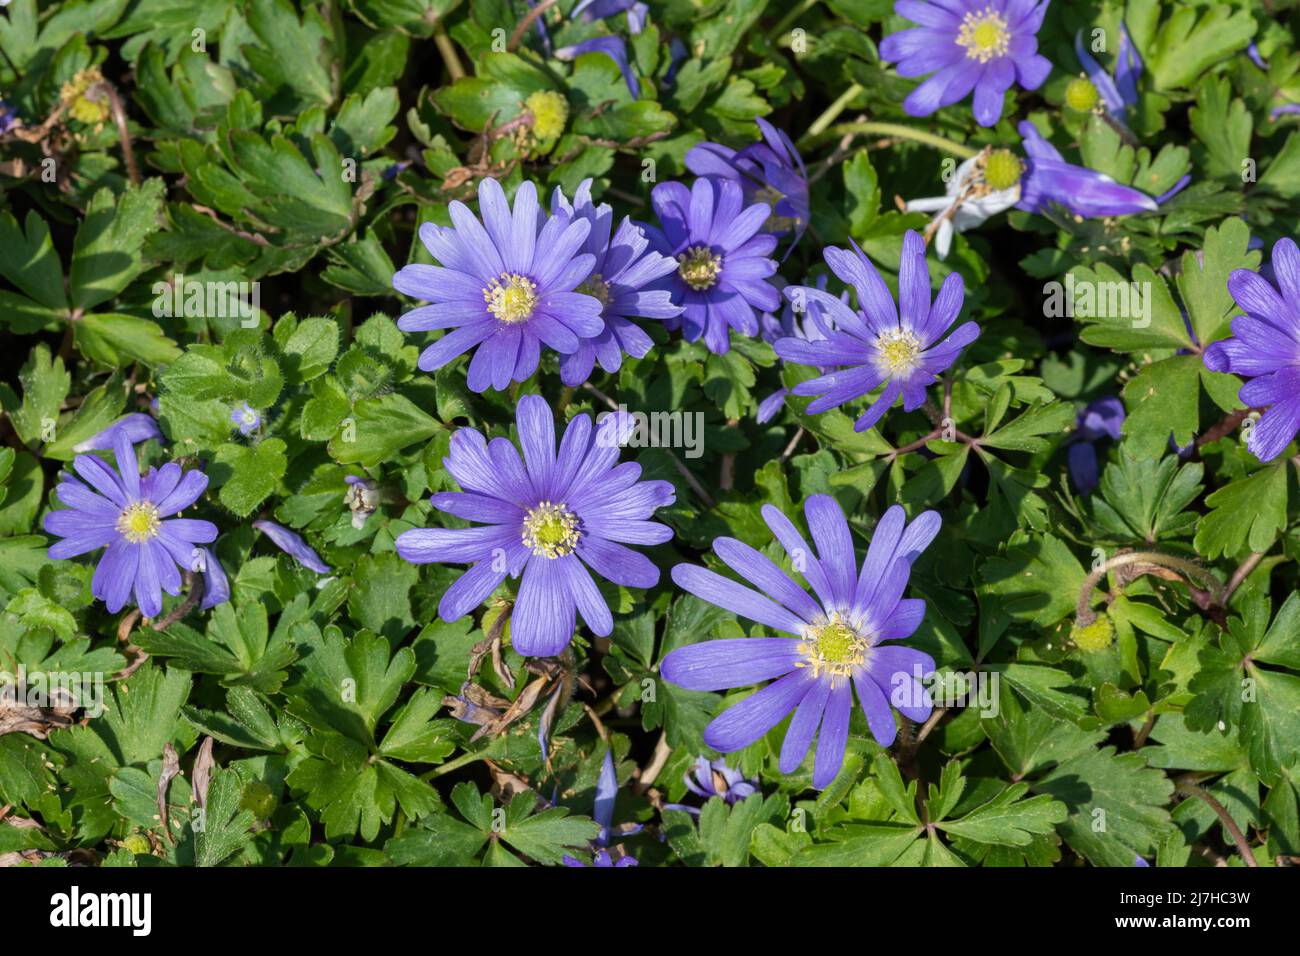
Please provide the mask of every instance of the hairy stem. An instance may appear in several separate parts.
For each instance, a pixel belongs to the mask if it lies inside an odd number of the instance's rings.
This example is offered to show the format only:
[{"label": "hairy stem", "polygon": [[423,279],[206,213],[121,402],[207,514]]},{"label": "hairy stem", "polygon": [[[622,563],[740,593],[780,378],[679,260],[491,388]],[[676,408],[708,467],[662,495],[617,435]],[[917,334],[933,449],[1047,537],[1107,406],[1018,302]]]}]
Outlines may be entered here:
[{"label": "hairy stem", "polygon": [[1081,588],[1076,608],[1076,620],[1079,625],[1086,626],[1094,622],[1096,617],[1090,606],[1094,590],[1110,571],[1123,566],[1138,564],[1154,566],[1175,571],[1186,579],[1190,585],[1192,579],[1199,580],[1206,585],[1215,604],[1221,604],[1224,587],[1214,574],[1189,560],[1172,555],[1148,551],[1123,553],[1107,560],[1089,574]]}]

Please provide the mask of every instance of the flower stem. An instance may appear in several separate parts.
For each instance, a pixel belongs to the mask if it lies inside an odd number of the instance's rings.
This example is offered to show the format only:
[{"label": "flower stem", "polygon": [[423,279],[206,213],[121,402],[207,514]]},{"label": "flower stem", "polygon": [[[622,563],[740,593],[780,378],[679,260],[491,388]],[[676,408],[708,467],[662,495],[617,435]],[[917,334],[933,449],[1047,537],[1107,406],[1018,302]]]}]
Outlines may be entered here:
[{"label": "flower stem", "polygon": [[777,24],[767,35],[768,42],[775,44],[778,37],[785,32],[797,19],[801,15],[816,5],[820,0],[802,0],[802,2],[793,7]]},{"label": "flower stem", "polygon": [[440,23],[435,30],[433,37],[436,46],[442,56],[452,83],[466,76],[465,71],[461,64],[456,50],[446,30],[445,26]]},{"label": "flower stem", "polygon": [[863,92],[864,88],[859,84],[855,82],[848,87],[809,127],[800,141],[800,146],[821,135],[859,93]]},{"label": "flower stem", "polygon": [[1149,551],[1136,551],[1121,554],[1107,560],[1089,574],[1081,587],[1076,610],[1076,621],[1079,625],[1086,626],[1094,622],[1096,617],[1090,606],[1094,590],[1104,577],[1113,569],[1127,565],[1138,564],[1150,565],[1175,571],[1190,582],[1195,579],[1205,583],[1215,603],[1220,603],[1224,587],[1215,575],[1191,561],[1172,555]]},{"label": "flower stem", "polygon": [[812,126],[799,145],[804,148],[816,145],[818,141],[848,134],[876,134],[919,142],[953,154],[963,159],[968,159],[978,154],[978,150],[936,134],[895,123],[867,121],[840,124],[827,128],[823,127],[815,131]]},{"label": "flower stem", "polygon": [[1200,799],[1207,804],[1220,820],[1231,836],[1247,867],[1257,868],[1258,865],[1248,841],[1243,832],[1220,801],[1198,785],[1188,782],[1180,782],[1177,787],[1180,792]]}]

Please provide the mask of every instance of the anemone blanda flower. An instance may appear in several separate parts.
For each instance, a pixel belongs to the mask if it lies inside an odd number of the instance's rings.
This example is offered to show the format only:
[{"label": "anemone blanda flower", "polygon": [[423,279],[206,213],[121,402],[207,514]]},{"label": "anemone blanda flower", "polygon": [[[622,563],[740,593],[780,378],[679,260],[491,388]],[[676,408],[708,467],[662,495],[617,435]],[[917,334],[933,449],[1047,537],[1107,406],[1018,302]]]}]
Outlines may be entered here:
[{"label": "anemone blanda flower", "polygon": [[921,651],[885,643],[911,636],[924,618],[924,600],[902,598],[913,562],[939,531],[939,515],[927,510],[908,525],[901,505],[889,508],[877,525],[859,574],[850,527],[834,498],[815,494],[806,501],[805,513],[816,547],[815,555],[788,517],[769,504],[761,509],[765,521],[815,592],[816,600],[764,554],[737,540],[723,537],[714,540],[714,551],[727,566],[758,589],[752,589],[704,568],[685,564],[675,566],[671,575],[678,586],[706,601],[792,637],[756,637],[708,640],[676,649],[665,657],[661,669],[664,678],[687,689],[712,691],[742,687],[773,678],[774,682],[722,713],[707,726],[702,737],[707,745],[723,753],[744,749],[794,711],[780,754],[780,771],[790,774],[802,764],[814,738],[818,737],[813,772],[813,787],[825,788],[838,773],[845,753],[854,688],[873,737],[883,746],[891,745],[897,731],[890,704],[913,721],[924,721],[931,713],[931,699],[919,680],[934,671],[934,661]]},{"label": "anemone blanda flower", "polygon": [[[639,97],[639,82],[631,67],[626,44],[622,37],[614,35],[604,35],[584,40],[578,43],[556,49],[553,55],[562,60],[573,60],[584,53],[597,52],[606,55],[619,67],[629,91],[634,99]],[[581,0],[570,13],[570,19],[590,23],[604,20],[626,11],[629,31],[633,36],[639,34],[644,28],[648,15],[648,7],[637,0]],[[535,22],[546,49],[550,50],[550,37],[540,16]],[[530,7],[535,4],[529,0]]]},{"label": "anemone blanda flower", "polygon": [[420,353],[419,368],[432,372],[470,349],[478,348],[469,364],[467,383],[472,391],[503,390],[513,381],[524,381],[537,370],[542,344],[564,355],[576,351],[582,339],[598,336],[604,328],[599,299],[574,291],[591,274],[594,256],[580,251],[591,226],[585,218],[547,217],[539,205],[535,185],[526,181],[517,189],[513,210],[498,182],[484,178],[478,192],[482,223],[459,200],[449,203],[452,228],[427,223],[420,227],[419,236],[439,266],[412,264],[397,271],[392,284],[401,293],[433,303],[403,314],[398,324],[404,331],[452,330]]},{"label": "anemone blanda flower", "polygon": [[667,289],[649,287],[678,267],[676,261],[651,249],[645,231],[625,216],[617,229],[613,230],[613,209],[607,204],[594,205],[590,193],[592,180],[586,180],[578,187],[571,204],[558,187],[552,197],[552,215],[586,220],[591,227],[582,250],[595,258],[591,274],[577,289],[599,300],[605,329],[595,337],[581,340],[575,351],[561,358],[561,379],[566,386],[578,386],[588,379],[597,360],[607,373],[619,370],[624,352],[638,359],[648,353],[653,343],[649,336],[628,317],[668,320],[681,314],[682,307],[673,303]]},{"label": "anemone blanda flower", "polygon": [[202,546],[215,540],[218,528],[207,520],[170,517],[193,504],[207,487],[208,478],[196,468],[184,473],[177,463],[168,463],[141,476],[135,452],[126,431],[119,429],[114,436],[115,471],[95,455],[77,455],[72,466],[82,481],[65,472],[55,494],[67,509],[49,512],[44,519],[44,530],[63,539],[49,547],[48,554],[51,559],[66,559],[107,547],[92,577],[92,594],[104,602],[110,614],[119,611],[132,596],[145,617],[155,617],[162,611],[162,593],[179,594],[182,586],[181,570],[195,569]]},{"label": "anemone blanda flower", "polygon": [[1114,396],[1105,396],[1088,404],[1077,416],[1076,429],[1068,440],[1067,462],[1070,476],[1078,492],[1083,495],[1089,495],[1099,484],[1099,474],[1096,444],[1107,438],[1116,441],[1120,440],[1125,411],[1122,401]]},{"label": "anemone blanda flower", "polygon": [[203,546],[201,564],[197,569],[202,573],[204,584],[204,591],[199,610],[207,610],[231,599],[231,592],[228,577],[213,548]]},{"label": "anemone blanda flower", "polygon": [[[700,755],[691,770],[683,774],[683,781],[690,792],[706,800],[716,797],[723,800],[729,807],[759,792],[757,777],[746,779],[740,771],[730,767],[723,757],[712,761]],[[663,808],[680,810],[695,816],[700,815],[700,808],[682,804],[665,804]]]},{"label": "anemone blanda flower", "polygon": [[477,430],[462,427],[453,435],[444,466],[464,490],[433,495],[433,507],[460,518],[484,523],[467,529],[430,528],[405,531],[395,540],[398,553],[411,563],[466,563],[472,566],[441,597],[438,614],[449,622],[460,618],[482,603],[508,575],[521,580],[510,623],[513,646],[522,655],[544,657],[560,654],[574,633],[576,610],[593,633],[603,636],[612,632],[613,618],[588,569],[618,585],[646,588],[656,585],[660,572],[649,559],[624,545],[656,545],[672,539],[672,529],[650,519],[656,510],[676,500],[670,482],[640,480],[641,467],[633,462],[618,463],[619,446],[632,426],[628,415],[610,414],[594,430],[589,415],[579,415],[570,421],[557,452],[554,423],[549,405],[538,396],[524,396],[516,408],[517,433],[524,460],[505,437],[487,442]]},{"label": "anemone blanda flower", "polygon": [[[625,853],[615,859],[607,848],[615,829],[622,835],[633,835],[643,828],[637,824],[623,824],[613,829],[612,822],[618,788],[617,774],[611,751],[606,749],[597,782],[593,808],[593,819],[601,828],[593,847],[593,862],[589,865],[600,868],[637,866],[639,861]],[[589,864],[566,853],[562,861],[566,867],[584,867]]]},{"label": "anemone blanda flower", "polygon": [[904,101],[904,111],[913,116],[926,116],[964,99],[974,89],[973,113],[980,126],[993,126],[1001,116],[1005,92],[1015,83],[1027,90],[1037,89],[1051,72],[1051,63],[1037,51],[1037,35],[1048,6],[1048,0],[944,0],[938,3],[921,0],[896,0],[895,13],[920,25],[885,37],[878,48],[882,59],[895,62],[899,76],[911,78],[929,75]]},{"label": "anemone blanda flower", "polygon": [[75,446],[73,450],[78,453],[96,450],[109,450],[114,448],[116,435],[120,432],[126,436],[130,444],[135,445],[151,439],[160,440],[164,437],[155,419],[146,413],[137,412],[125,415],[106,428]]},{"label": "anemone blanda flower", "polygon": [[4,135],[13,129],[22,125],[20,116],[16,108],[9,105],[4,100],[0,99],[0,135]]},{"label": "anemone blanda flower", "polygon": [[949,273],[932,305],[924,243],[918,233],[908,229],[904,238],[900,263],[898,307],[878,271],[855,244],[851,251],[828,246],[823,255],[834,274],[856,289],[859,307],[855,310],[827,292],[808,287],[788,287],[785,294],[790,298],[801,294],[807,302],[819,304],[834,325],[825,338],[814,342],[788,336],[775,344],[776,353],[785,360],[836,370],[796,385],[794,394],[818,397],[807,408],[809,415],[820,413],[884,386],[882,393],[855,422],[855,431],[865,431],[874,425],[902,394],[904,409],[911,411],[925,402],[927,388],[979,334],[978,324],[969,320],[943,339],[962,308],[965,287],[959,274]]},{"label": "anemone blanda flower", "polygon": [[777,290],[765,280],[776,273],[777,263],[769,257],[778,243],[775,235],[759,233],[772,211],[765,203],[745,204],[742,189],[735,180],[698,177],[689,190],[678,182],[661,183],[652,191],[652,202],[662,228],[646,227],[654,248],[678,262],[678,268],[660,282],[685,309],[679,319],[669,320],[670,328],[680,323],[688,342],[702,338],[713,353],[726,353],[730,347],[730,328],[750,337],[758,333],[756,310],[774,311],[781,301]]},{"label": "anemone blanda flower", "polygon": [[1014,207],[1040,215],[1059,205],[1072,214],[1088,218],[1101,218],[1156,210],[1159,204],[1181,190],[1191,178],[1184,177],[1157,200],[1100,172],[1065,162],[1060,153],[1026,120],[1018,126],[1026,155],[1023,160],[1009,149],[986,149],[962,163],[946,186],[946,195],[908,201],[905,210],[936,213],[930,228],[935,234],[937,254],[941,260],[947,256],[953,235],[976,227],[992,216]]},{"label": "anemone blanda flower", "polygon": [[331,567],[321,559],[317,552],[298,534],[274,522],[267,520],[260,520],[252,523],[252,527],[262,532],[281,550],[303,566],[319,574],[325,574],[331,572]]},{"label": "anemone blanda flower", "polygon": [[1228,279],[1228,289],[1244,315],[1231,319],[1232,336],[1211,344],[1204,353],[1204,364],[1212,371],[1233,373],[1247,378],[1237,396],[1245,405],[1267,408],[1248,432],[1247,448],[1262,461],[1272,460],[1284,451],[1300,430],[1300,250],[1291,238],[1279,239],[1272,249],[1271,263],[1277,287],[1258,274],[1246,269],[1233,270]]},{"label": "anemone blanda flower", "polygon": [[[773,345],[782,338],[792,337],[809,341],[824,340],[834,324],[825,314],[821,306],[816,303],[801,302],[798,310],[794,301],[786,301],[779,318],[771,313],[764,313],[760,318],[760,332],[763,339]],[[789,390],[782,387],[759,403],[756,418],[757,423],[764,424],[769,421],[781,410]],[[828,279],[824,274],[817,277],[815,288],[824,291]],[[849,295],[845,290],[840,299],[847,304]]]},{"label": "anemone blanda flower", "polygon": [[1077,32],[1075,38],[1075,51],[1086,75],[1071,81],[1066,90],[1066,105],[1081,112],[1089,112],[1100,107],[1122,125],[1127,125],[1127,110],[1136,106],[1138,101],[1137,81],[1142,71],[1142,61],[1122,20],[1113,79],[1089,52],[1084,42],[1082,29]]},{"label": "anemone blanda flower", "polygon": [[723,145],[707,141],[690,148],[685,157],[685,164],[695,175],[734,180],[741,186],[746,203],[766,202],[772,210],[763,230],[779,236],[794,231],[794,238],[787,255],[802,237],[810,218],[809,186],[803,162],[792,140],[781,130],[760,117],[755,120],[764,139],[737,151]]}]

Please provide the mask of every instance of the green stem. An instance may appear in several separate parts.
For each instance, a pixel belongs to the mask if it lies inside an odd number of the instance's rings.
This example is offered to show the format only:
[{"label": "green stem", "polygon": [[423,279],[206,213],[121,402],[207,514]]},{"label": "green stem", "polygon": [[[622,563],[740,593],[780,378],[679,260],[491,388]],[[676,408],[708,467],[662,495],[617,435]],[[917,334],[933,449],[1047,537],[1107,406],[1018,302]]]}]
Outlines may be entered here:
[{"label": "green stem", "polygon": [[801,146],[822,134],[847,107],[854,97],[864,91],[863,87],[855,82],[848,87],[810,126],[800,141]]},{"label": "green stem", "polygon": [[767,35],[768,42],[775,44],[777,38],[784,33],[798,17],[816,5],[820,0],[804,0],[790,10]]},{"label": "green stem", "polygon": [[942,136],[900,124],[870,121],[866,122],[844,123],[814,131],[811,126],[800,144],[800,148],[806,149],[822,141],[846,135],[873,134],[916,141],[953,154],[964,159],[970,159],[980,151]]},{"label": "green stem", "polygon": [[1076,622],[1085,627],[1097,619],[1090,606],[1093,592],[1102,579],[1113,569],[1132,564],[1146,564],[1170,569],[1182,575],[1189,583],[1194,579],[1203,582],[1216,602],[1220,601],[1224,591],[1223,585],[1215,575],[1191,561],[1172,555],[1147,551],[1121,554],[1107,560],[1089,574],[1081,587],[1076,610]]},{"label": "green stem", "polygon": [[482,759],[486,755],[479,753],[466,753],[455,759],[432,769],[420,775],[420,780],[429,780],[434,779]]}]

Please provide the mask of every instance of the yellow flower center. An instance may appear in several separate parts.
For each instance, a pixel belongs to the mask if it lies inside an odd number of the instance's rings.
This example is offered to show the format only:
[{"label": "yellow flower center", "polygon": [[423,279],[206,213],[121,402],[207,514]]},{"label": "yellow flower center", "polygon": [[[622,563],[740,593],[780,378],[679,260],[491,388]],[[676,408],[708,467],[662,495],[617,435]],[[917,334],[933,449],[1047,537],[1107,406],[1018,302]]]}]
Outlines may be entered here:
[{"label": "yellow flower center", "polygon": [[956,40],[957,44],[965,48],[967,57],[983,64],[996,57],[1006,56],[1009,48],[1010,34],[1005,18],[990,7],[986,7],[982,12],[966,12]]},{"label": "yellow flower center", "polygon": [[138,544],[157,536],[160,532],[161,520],[157,509],[151,502],[141,501],[130,504],[121,511],[116,523],[116,528],[129,542]]},{"label": "yellow flower center", "polygon": [[610,286],[599,273],[593,273],[590,277],[577,287],[576,291],[581,294],[589,295],[597,299],[603,307],[608,306],[611,300]]},{"label": "yellow flower center", "polygon": [[1083,75],[1070,80],[1065,92],[1065,100],[1067,107],[1074,111],[1084,113],[1091,112],[1098,106],[1100,99],[1098,91],[1094,84]]},{"label": "yellow flower center", "polygon": [[1021,161],[1014,153],[1007,149],[1000,149],[989,152],[984,167],[984,181],[993,190],[999,191],[1011,188],[1019,182],[1023,168]]},{"label": "yellow flower center", "polygon": [[1074,644],[1081,650],[1087,652],[1094,652],[1103,650],[1110,646],[1114,639],[1115,633],[1114,624],[1106,614],[1099,614],[1092,624],[1086,625],[1075,625],[1071,632],[1070,637]]},{"label": "yellow flower center", "polygon": [[829,674],[833,685],[850,676],[854,670],[865,662],[870,645],[864,637],[842,619],[837,611],[824,623],[807,627],[798,649],[805,659],[799,665],[812,668],[814,678]]},{"label": "yellow flower center", "polygon": [[704,291],[715,285],[723,267],[722,256],[715,254],[708,246],[699,245],[690,247],[685,251],[677,255],[680,277],[695,291]]},{"label": "yellow flower center", "polygon": [[103,86],[103,78],[99,68],[89,68],[78,72],[70,81],[64,83],[60,91],[60,100],[73,118],[87,125],[101,126],[108,118],[110,114],[108,97]]},{"label": "yellow flower center", "polygon": [[532,127],[533,135],[538,141],[545,142],[558,139],[565,129],[569,111],[567,100],[562,94],[552,91],[537,91],[526,97],[525,106],[533,116]]},{"label": "yellow flower center", "polygon": [[528,511],[523,522],[522,542],[536,555],[553,559],[572,553],[581,535],[578,529],[578,518],[565,505],[544,501]]},{"label": "yellow flower center", "polygon": [[500,321],[512,324],[525,321],[530,318],[537,304],[536,285],[529,279],[521,275],[506,273],[495,279],[483,291],[488,310]]},{"label": "yellow flower center", "polygon": [[917,366],[922,347],[921,342],[915,334],[906,329],[892,329],[880,334],[876,342],[877,353],[876,362],[892,375],[911,373]]}]

